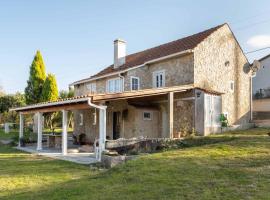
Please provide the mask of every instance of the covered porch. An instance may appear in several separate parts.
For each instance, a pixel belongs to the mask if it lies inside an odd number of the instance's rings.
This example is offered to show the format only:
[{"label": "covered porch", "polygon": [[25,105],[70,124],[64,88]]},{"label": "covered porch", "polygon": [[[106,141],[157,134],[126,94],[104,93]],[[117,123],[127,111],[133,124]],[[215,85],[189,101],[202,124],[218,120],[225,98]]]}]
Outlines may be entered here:
[{"label": "covered porch", "polygon": [[[213,123],[209,125],[206,120],[209,113],[213,113],[210,109],[205,110],[205,102],[206,98],[210,97],[218,100],[218,110],[214,113],[217,118],[219,117],[221,101],[220,93],[195,87],[192,85],[173,86],[173,87],[149,89],[110,94],[92,94],[59,100],[55,102],[49,102],[13,109],[15,111],[19,112],[20,118],[20,125],[19,138],[22,138],[24,133],[24,114],[37,113],[38,119],[37,143],[36,147],[31,147],[23,148],[20,140],[18,148],[29,152],[61,159],[70,160],[76,158],[84,160],[87,156],[88,160],[83,162],[92,162],[92,158],[97,162],[101,161],[102,152],[106,149],[106,141],[109,142],[113,140],[144,137],[149,138],[167,138],[172,139],[182,137],[181,130],[194,131],[200,135],[204,135],[208,129],[217,125]],[[93,119],[88,120],[85,124],[76,124],[88,130],[87,134],[94,135],[93,140],[93,153],[88,154],[69,151],[67,125],[67,117],[69,111],[74,112],[85,112],[86,116],[92,116]],[[44,113],[53,112],[62,111],[62,124],[61,145],[61,149],[46,148],[42,142],[42,117]],[[213,114],[209,117],[211,123]]]},{"label": "covered porch", "polygon": [[[76,97],[67,99],[63,99],[53,102],[49,102],[32,105],[19,108],[11,109],[19,113],[20,118],[19,131],[19,138],[18,145],[17,149],[35,154],[49,157],[64,160],[70,161],[83,164],[88,164],[100,161],[102,152],[105,148],[106,124],[106,106],[93,104],[91,101],[91,96],[85,95],[87,96]],[[99,112],[100,131],[99,138],[95,141],[92,152],[79,152],[77,148],[80,146],[70,143],[69,138],[73,136],[68,136],[68,112],[73,112],[74,110],[89,109],[92,107],[100,111]],[[37,140],[36,144],[31,144],[26,146],[22,145],[22,139],[24,136],[24,116],[27,114],[37,114]],[[56,135],[52,134],[43,134],[43,116],[45,113],[58,112],[60,111],[62,114],[62,129],[61,134]],[[49,144],[51,139],[57,140],[58,145],[52,146]],[[44,142],[44,137],[48,139]]]}]

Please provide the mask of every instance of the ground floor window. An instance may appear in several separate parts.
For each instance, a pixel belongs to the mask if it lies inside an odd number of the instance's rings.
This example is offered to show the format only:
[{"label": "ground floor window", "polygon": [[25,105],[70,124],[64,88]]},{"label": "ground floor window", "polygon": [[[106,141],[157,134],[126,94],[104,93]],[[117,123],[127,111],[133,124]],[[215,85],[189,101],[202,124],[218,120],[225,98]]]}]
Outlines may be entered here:
[{"label": "ground floor window", "polygon": [[144,111],[143,114],[143,120],[152,120],[152,113],[148,111]]}]

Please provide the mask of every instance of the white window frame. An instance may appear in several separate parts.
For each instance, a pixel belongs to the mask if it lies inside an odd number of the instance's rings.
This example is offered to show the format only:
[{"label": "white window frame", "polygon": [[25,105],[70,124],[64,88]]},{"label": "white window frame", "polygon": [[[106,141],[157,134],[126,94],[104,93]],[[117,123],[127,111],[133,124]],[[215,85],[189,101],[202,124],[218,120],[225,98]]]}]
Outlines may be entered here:
[{"label": "white window frame", "polygon": [[[159,71],[154,71],[153,74],[152,80],[153,88],[160,88],[165,87],[166,83],[166,79],[165,81],[166,77],[165,74],[165,70],[157,70]],[[158,86],[157,83],[157,76],[160,76],[161,74],[163,78],[162,79],[162,84],[158,83]]]},{"label": "white window frame", "polygon": [[80,124],[79,122],[80,126],[83,126],[83,115],[84,114],[80,113]]},{"label": "white window frame", "polygon": [[232,92],[233,93],[235,89],[235,85],[234,81],[229,81],[229,88],[230,92]]},{"label": "white window frame", "polygon": [[[150,111],[143,111],[143,120],[147,121],[151,121],[152,120],[152,116],[154,114]],[[145,118],[145,113],[149,113],[150,114],[150,118]]]},{"label": "white window frame", "polygon": [[[107,80],[106,85],[106,89],[107,93],[119,93],[123,92],[123,82],[124,82],[122,78],[118,77],[119,78],[115,78]],[[116,86],[116,85],[116,81],[119,81],[119,91]],[[110,87],[110,83],[114,83],[113,84],[112,86],[113,88],[114,89],[110,90],[111,85]]]},{"label": "white window frame", "polygon": [[[139,77],[131,76],[130,79],[130,89],[131,91],[135,91],[140,89],[140,78]],[[138,81],[138,88],[137,89],[133,89],[133,81],[132,83],[133,79],[137,79]]]},{"label": "white window frame", "polygon": [[86,84],[86,86],[87,90],[91,93],[96,93],[96,83],[94,82],[92,83],[90,83]]}]

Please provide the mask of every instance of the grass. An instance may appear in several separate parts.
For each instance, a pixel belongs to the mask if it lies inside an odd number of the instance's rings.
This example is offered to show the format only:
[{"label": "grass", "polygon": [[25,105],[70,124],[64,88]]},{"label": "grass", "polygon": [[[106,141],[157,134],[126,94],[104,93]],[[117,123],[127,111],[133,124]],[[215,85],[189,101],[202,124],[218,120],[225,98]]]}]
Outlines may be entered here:
[{"label": "grass", "polygon": [[[23,153],[15,150],[7,146],[0,146],[0,199],[102,199],[203,199],[207,200],[216,199],[258,199],[263,200],[270,199],[270,138],[267,134],[270,130],[259,128],[246,131],[237,131],[215,136],[208,137],[205,139],[214,138],[221,141],[213,144],[206,144],[199,146],[195,146],[183,149],[174,150],[143,156],[136,160],[130,161],[123,165],[121,165],[109,170],[95,170],[88,167],[63,161],[59,161]],[[234,138],[230,140],[224,138]]]},{"label": "grass", "polygon": [[0,140],[4,140],[11,139],[18,136],[18,132],[14,130],[11,130],[10,133],[4,133],[4,131],[0,129]]}]

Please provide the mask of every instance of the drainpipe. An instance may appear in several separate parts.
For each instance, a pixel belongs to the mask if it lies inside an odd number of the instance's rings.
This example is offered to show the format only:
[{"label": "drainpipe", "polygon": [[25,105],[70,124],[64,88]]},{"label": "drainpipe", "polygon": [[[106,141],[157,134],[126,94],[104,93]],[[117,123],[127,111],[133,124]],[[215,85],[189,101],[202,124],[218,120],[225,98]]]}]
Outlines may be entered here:
[{"label": "drainpipe", "polygon": [[[98,158],[98,161],[101,161],[101,157],[102,153],[105,149],[106,135],[106,112],[107,106],[103,106],[94,104],[91,102],[91,98],[88,98],[88,104],[91,108],[92,107],[99,109],[99,142],[98,155],[95,156]],[[96,151],[95,152],[96,154]]]}]

